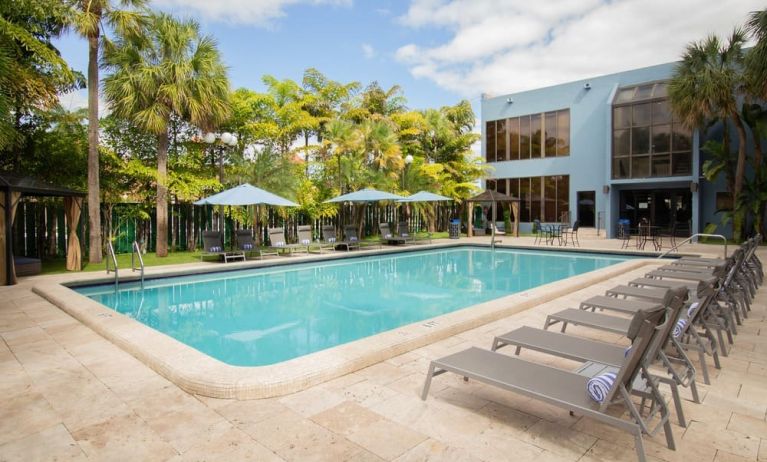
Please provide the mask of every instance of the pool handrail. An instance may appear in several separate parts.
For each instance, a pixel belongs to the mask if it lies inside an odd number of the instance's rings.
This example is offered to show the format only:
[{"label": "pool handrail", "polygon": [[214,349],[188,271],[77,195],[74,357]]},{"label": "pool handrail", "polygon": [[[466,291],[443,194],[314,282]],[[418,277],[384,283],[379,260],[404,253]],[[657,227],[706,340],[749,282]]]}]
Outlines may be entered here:
[{"label": "pool handrail", "polygon": [[725,236],[718,234],[696,233],[682,241],[681,243],[675,245],[664,253],[660,254],[657,258],[662,258],[664,257],[673,251],[678,250],[678,248],[685,244],[685,243],[692,242],[693,239],[701,237],[710,237],[715,238],[722,239],[724,243],[724,258],[727,258],[727,240]]},{"label": "pool handrail", "polygon": [[107,274],[111,273],[110,272],[110,265],[109,267],[110,259],[113,264],[114,280],[115,291],[119,290],[118,289],[118,265],[117,261],[116,256],[111,240],[107,242],[107,248],[108,258],[105,264]]},{"label": "pool handrail", "polygon": [[[131,265],[132,271],[140,270],[140,275],[141,287],[143,290],[144,282],[144,265],[143,258],[141,254],[141,250],[138,242],[134,240],[132,244]],[[139,268],[136,268],[134,258],[138,256]]]}]

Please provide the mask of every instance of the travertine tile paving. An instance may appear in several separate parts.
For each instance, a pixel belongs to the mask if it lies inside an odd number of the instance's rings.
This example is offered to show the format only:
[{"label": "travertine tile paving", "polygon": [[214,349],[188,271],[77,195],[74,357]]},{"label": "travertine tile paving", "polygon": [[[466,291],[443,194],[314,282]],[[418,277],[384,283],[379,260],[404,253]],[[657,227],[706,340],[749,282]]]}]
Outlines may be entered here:
[{"label": "travertine tile paving", "polygon": [[[489,348],[493,335],[521,325],[542,325],[546,313],[576,304],[580,300],[645,272],[640,269],[513,316],[491,323],[294,394],[270,399],[246,401],[221,400],[190,395],[29,290],[35,281],[24,280],[17,286],[0,289],[0,461],[65,460],[233,461],[237,460],[430,461],[488,461],[511,460],[562,461],[634,460],[633,440],[628,434],[524,397],[446,374],[435,378],[427,402],[419,398],[429,360],[473,345]],[[758,293],[751,315],[741,327],[730,356],[722,358],[721,372],[710,366],[713,384],[699,386],[703,404],[691,403],[688,390],[683,390],[689,427],[681,428],[672,417],[678,451],[667,450],[662,436],[645,439],[649,460],[680,461],[767,460],[767,335],[763,331],[767,309],[767,290]],[[573,327],[573,332],[607,341],[620,342],[620,337]],[[526,358],[567,366],[572,364],[538,354],[524,353]],[[614,241],[593,241],[591,245],[615,248]]]}]

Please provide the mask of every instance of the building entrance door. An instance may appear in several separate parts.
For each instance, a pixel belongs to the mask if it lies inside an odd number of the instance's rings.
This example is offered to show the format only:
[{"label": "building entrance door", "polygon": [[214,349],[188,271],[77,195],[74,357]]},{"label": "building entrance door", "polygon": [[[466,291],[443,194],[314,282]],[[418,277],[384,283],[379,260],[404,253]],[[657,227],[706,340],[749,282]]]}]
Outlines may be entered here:
[{"label": "building entrance door", "polygon": [[673,229],[678,236],[689,235],[692,206],[692,194],[689,189],[662,189],[658,190],[634,190],[620,191],[620,218],[630,220],[630,227],[636,227],[639,222],[643,220],[649,221],[652,225],[671,230]]},{"label": "building entrance door", "polygon": [[582,227],[595,227],[595,198],[596,196],[595,191],[579,191],[577,194],[577,220],[579,220]]}]

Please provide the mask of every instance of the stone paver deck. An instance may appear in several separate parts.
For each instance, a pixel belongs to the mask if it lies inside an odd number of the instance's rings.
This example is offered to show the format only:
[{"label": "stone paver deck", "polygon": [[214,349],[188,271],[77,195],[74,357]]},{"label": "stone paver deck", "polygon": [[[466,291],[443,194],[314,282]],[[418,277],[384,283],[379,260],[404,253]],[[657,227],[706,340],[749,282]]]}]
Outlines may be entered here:
[{"label": "stone paver deck", "polygon": [[[435,378],[427,402],[419,398],[429,360],[473,345],[489,348],[493,335],[523,325],[541,326],[546,315],[646,272],[641,268],[515,315],[451,337],[300,392],[276,398],[243,401],[207,398],[188,394],[128,354],[30,291],[38,278],[24,279],[19,285],[0,289],[0,461],[65,460],[169,460],[177,461],[294,460],[498,461],[503,460],[634,460],[633,441],[629,435],[527,398],[447,374]],[[699,384],[703,404],[694,404],[685,389],[685,412],[691,423],[684,429],[672,419],[678,451],[667,450],[662,435],[645,439],[649,460],[675,461],[767,460],[767,338],[761,329],[767,326],[767,290],[761,289],[757,296],[750,316],[740,329],[730,356],[722,358],[723,370],[712,369],[712,385]],[[584,328],[571,327],[573,333],[619,343],[619,336],[599,334]],[[568,367],[573,365],[540,354],[525,352],[523,357]],[[584,247],[618,248],[619,242],[594,240],[582,243]],[[532,243],[529,237],[504,242]],[[703,245],[698,251],[712,251]]]}]

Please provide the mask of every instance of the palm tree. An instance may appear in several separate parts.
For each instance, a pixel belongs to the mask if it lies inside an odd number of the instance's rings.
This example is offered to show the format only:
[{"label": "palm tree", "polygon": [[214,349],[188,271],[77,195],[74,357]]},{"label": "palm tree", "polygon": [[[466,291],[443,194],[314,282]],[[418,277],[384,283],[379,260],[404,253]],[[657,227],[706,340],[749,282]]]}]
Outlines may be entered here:
[{"label": "palm tree", "polygon": [[749,88],[753,95],[763,99],[767,99],[767,9],[764,10],[752,12],[746,24],[746,29],[751,36],[756,42],[746,55],[747,72],[749,76]]},{"label": "palm tree", "polygon": [[105,37],[101,34],[104,22],[117,32],[124,34],[137,32],[142,28],[144,15],[143,10],[147,0],[120,0],[118,5],[124,9],[119,9],[108,0],[77,0],[74,5],[72,19],[75,30],[88,41],[89,57],[87,81],[88,95],[88,203],[89,227],[89,263],[101,263],[102,255],[99,170],[99,123],[98,100],[99,78],[99,51]]},{"label": "palm tree", "polygon": [[167,200],[167,164],[169,141],[169,124],[172,117],[176,116],[206,130],[214,128],[229,117],[228,93],[229,87],[226,71],[215,41],[207,36],[200,36],[198,24],[191,20],[178,21],[166,13],[152,15],[145,35],[119,36],[116,46],[105,55],[106,64],[115,71],[104,80],[105,97],[116,115],[130,120],[141,129],[156,135],[158,147],[157,158],[157,237],[156,252],[159,257],[167,256]]},{"label": "palm tree", "polygon": [[[722,120],[726,134],[728,121],[732,122],[735,127],[738,138],[738,151],[733,188],[731,192],[735,204],[743,190],[746,161],[747,137],[745,127],[739,112],[737,96],[744,86],[742,47],[746,39],[745,32],[736,28],[726,43],[722,43],[717,36],[711,35],[702,41],[689,44],[681,61],[677,66],[669,86],[669,95],[673,112],[690,129],[703,128],[712,120]],[[733,237],[737,240],[741,240],[744,212],[736,209],[733,221]]]}]

